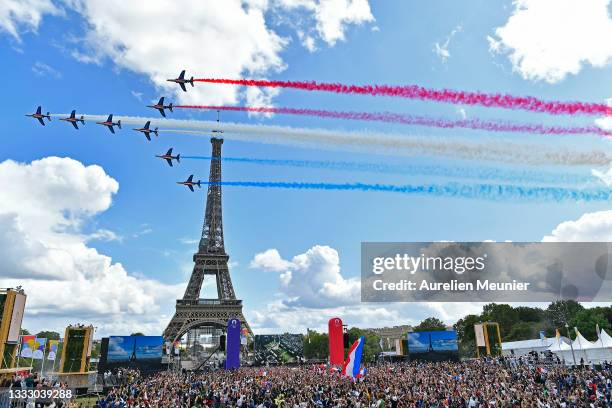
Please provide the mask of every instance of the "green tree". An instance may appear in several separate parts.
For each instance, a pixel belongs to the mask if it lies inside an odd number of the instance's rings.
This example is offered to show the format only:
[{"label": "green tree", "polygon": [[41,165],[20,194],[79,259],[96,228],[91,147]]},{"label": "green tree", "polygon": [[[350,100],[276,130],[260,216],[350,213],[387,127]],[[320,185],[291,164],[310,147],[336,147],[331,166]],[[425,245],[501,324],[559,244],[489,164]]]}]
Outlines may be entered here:
[{"label": "green tree", "polygon": [[488,321],[497,322],[500,326],[500,330],[502,339],[505,339],[513,326],[519,322],[519,315],[518,311],[508,304],[498,304],[492,303],[484,306],[482,316],[481,314],[482,321]]},{"label": "green tree", "polygon": [[598,337],[596,331],[596,326],[599,325],[600,329],[608,330],[610,327],[609,322],[601,311],[597,311],[592,309],[582,309],[575,314],[573,318],[568,322],[571,332],[575,326],[583,336],[592,341],[596,340]]},{"label": "green tree", "polygon": [[323,333],[319,333],[313,330],[308,330],[307,335],[304,340],[304,357],[308,359],[327,359],[329,352],[329,344],[328,335]]},{"label": "green tree", "polygon": [[453,327],[457,334],[459,344],[458,346],[460,355],[467,357],[475,357],[475,336],[474,325],[482,321],[479,315],[470,314],[457,321]]},{"label": "green tree", "polygon": [[134,333],[133,333],[129,336],[144,336],[146,335],[140,332],[136,332]]},{"label": "green tree", "polygon": [[37,332],[36,337],[42,338],[46,338],[49,340],[58,340],[60,339],[60,335],[58,332],[52,331],[42,331],[38,333]]},{"label": "green tree", "polygon": [[20,334],[23,335],[30,335],[30,333],[27,329],[23,328],[21,329],[20,330]]},{"label": "green tree", "polygon": [[439,319],[434,317],[428,317],[412,329],[416,332],[431,331],[443,331],[447,329],[446,324]]},{"label": "green tree", "polygon": [[363,351],[362,360],[365,362],[374,362],[377,355],[382,351],[380,347],[380,337],[375,333],[371,331],[363,330],[355,327],[351,327],[348,331],[349,348],[360,336],[365,336],[365,341]]},{"label": "green tree", "polygon": [[546,315],[547,319],[551,322],[554,327],[558,328],[562,328],[567,323],[580,311],[584,309],[582,305],[577,302],[573,300],[562,300],[551,303],[546,310]]},{"label": "green tree", "polygon": [[520,321],[512,326],[504,340],[507,341],[525,340],[534,338],[536,336],[535,329],[534,325],[528,322],[524,321]]}]

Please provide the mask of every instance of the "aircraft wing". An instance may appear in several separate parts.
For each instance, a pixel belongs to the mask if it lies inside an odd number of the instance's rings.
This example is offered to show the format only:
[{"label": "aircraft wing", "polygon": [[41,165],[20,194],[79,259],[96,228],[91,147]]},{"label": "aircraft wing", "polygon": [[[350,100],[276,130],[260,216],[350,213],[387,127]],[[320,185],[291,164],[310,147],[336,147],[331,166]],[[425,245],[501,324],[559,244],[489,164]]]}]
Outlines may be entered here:
[{"label": "aircraft wing", "polygon": [[179,84],[181,87],[183,91],[187,92],[187,90],[184,83],[179,83]]},{"label": "aircraft wing", "polygon": [[194,189],[192,185],[188,185],[189,189],[193,192],[194,192]]},{"label": "aircraft wing", "polygon": [[149,133],[144,133],[146,137],[150,142],[151,139]]},{"label": "aircraft wing", "polygon": [[166,117],[165,113],[163,108],[158,108],[159,111],[163,117]]},{"label": "aircraft wing", "polygon": [[108,126],[107,126],[112,134],[115,134],[115,132],[112,125]]},{"label": "aircraft wing", "polygon": [[170,166],[171,167],[173,167],[172,160],[170,159],[166,159],[166,160]]},{"label": "aircraft wing", "polygon": [[79,129],[77,123],[75,122],[71,122],[74,127],[74,128],[78,130]]},{"label": "aircraft wing", "polygon": [[45,126],[45,124],[42,118],[37,118],[38,120],[41,124],[41,125]]}]

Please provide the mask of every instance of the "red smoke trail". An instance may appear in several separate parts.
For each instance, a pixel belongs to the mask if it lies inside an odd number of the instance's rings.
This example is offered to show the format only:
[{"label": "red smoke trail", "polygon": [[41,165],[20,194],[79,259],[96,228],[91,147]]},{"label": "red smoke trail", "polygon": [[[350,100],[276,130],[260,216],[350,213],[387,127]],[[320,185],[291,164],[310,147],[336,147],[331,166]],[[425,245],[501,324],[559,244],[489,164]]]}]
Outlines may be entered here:
[{"label": "red smoke trail", "polygon": [[310,109],[280,108],[270,107],[220,106],[193,105],[176,105],[175,108],[199,109],[233,111],[239,111],[261,113],[288,114],[352,120],[374,121],[443,128],[461,128],[499,132],[516,132],[536,134],[557,135],[592,134],[608,137],[612,136],[612,131],[607,131],[596,126],[577,127],[549,126],[537,124],[526,124],[492,121],[484,121],[477,119],[451,120],[421,116],[416,116],[385,112],[379,113],[334,111]]},{"label": "red smoke trail", "polygon": [[250,86],[290,88],[311,91],[322,91],[346,94],[361,94],[377,96],[389,96],[448,103],[466,105],[476,105],[512,109],[518,109],[556,115],[612,115],[612,107],[604,104],[577,102],[545,101],[529,96],[516,96],[505,94],[492,94],[444,89],[439,90],[426,88],[415,85],[403,86],[377,85],[349,85],[334,83],[321,83],[313,81],[289,81],[237,79],[201,78],[193,81],[211,83]]}]

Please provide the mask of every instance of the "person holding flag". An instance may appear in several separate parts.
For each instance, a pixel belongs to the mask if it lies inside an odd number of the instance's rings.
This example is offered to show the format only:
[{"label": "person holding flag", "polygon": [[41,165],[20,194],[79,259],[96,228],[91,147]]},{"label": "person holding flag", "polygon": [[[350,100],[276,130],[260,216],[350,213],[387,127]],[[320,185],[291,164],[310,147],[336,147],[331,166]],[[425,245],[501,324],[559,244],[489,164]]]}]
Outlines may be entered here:
[{"label": "person holding flag", "polygon": [[360,373],[362,356],[363,352],[363,348],[365,343],[365,336],[361,336],[360,338],[356,340],[350,348],[348,354],[347,358],[343,366],[342,375],[350,377],[355,380],[359,377]]}]

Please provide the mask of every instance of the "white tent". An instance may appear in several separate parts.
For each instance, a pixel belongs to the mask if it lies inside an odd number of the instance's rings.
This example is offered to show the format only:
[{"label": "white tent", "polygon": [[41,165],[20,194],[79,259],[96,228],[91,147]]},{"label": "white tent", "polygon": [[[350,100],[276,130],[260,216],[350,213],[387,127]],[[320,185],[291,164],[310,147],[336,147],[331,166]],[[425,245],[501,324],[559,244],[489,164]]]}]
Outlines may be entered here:
[{"label": "white tent", "polygon": [[577,337],[569,344],[563,341],[556,341],[550,346],[548,350],[554,353],[564,360],[569,365],[573,365],[575,360],[576,364],[580,364],[581,359],[586,364],[594,363],[598,364],[605,361],[612,362],[612,337],[602,330],[599,338],[596,342],[591,342],[578,333]]},{"label": "white tent", "polygon": [[586,350],[587,357],[590,362],[599,363],[606,361],[608,362],[612,362],[612,338],[605,330],[601,330],[600,336],[595,342],[591,343],[591,347]]}]

